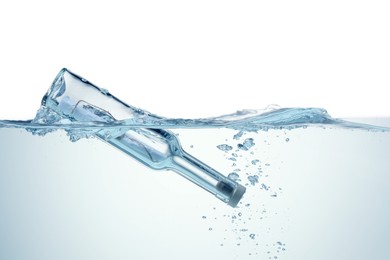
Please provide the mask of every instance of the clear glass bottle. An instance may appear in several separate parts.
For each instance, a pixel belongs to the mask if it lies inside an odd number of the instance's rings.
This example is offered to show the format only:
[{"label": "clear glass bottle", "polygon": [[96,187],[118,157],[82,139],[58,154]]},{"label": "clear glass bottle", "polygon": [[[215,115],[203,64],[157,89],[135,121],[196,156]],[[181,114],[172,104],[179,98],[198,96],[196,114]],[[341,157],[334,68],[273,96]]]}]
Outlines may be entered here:
[{"label": "clear glass bottle", "polygon": [[[118,127],[108,133],[107,128],[97,132],[96,136],[136,159],[147,166],[156,169],[168,169],[176,172],[211,193],[232,207],[236,206],[245,192],[245,187],[226,177],[220,173],[184,151],[180,145],[178,138],[170,131],[165,129],[143,128],[125,129]],[[109,93],[66,69],[62,69],[55,79],[51,87],[41,101],[43,106],[57,113],[62,117],[75,121],[101,122],[115,124],[118,120],[139,119],[162,119],[160,117],[128,105]]]}]

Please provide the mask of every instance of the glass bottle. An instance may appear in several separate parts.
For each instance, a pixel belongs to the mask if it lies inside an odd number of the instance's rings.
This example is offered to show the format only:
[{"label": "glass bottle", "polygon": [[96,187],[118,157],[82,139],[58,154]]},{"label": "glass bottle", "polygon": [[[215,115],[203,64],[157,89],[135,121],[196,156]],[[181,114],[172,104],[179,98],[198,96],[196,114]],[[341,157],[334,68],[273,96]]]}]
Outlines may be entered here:
[{"label": "glass bottle", "polygon": [[245,187],[228,178],[183,150],[177,137],[170,130],[154,128],[136,128],[132,129],[121,127],[115,127],[115,122],[132,119],[143,120],[158,120],[163,118],[158,116],[128,105],[112,95],[106,90],[98,87],[86,80],[64,68],[58,74],[42,101],[42,106],[55,112],[61,116],[72,121],[85,122],[100,122],[110,124],[113,128],[103,128],[95,133],[97,137],[128,154],[150,168],[161,170],[166,169],[172,170],[213,194],[218,198],[232,207],[236,207],[245,192]]}]

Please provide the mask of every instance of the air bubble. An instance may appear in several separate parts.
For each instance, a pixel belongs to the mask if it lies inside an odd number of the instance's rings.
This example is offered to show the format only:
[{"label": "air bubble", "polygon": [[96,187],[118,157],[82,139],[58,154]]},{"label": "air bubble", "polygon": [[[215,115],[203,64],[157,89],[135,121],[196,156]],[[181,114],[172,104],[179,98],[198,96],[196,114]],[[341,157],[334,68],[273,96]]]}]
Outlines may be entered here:
[{"label": "air bubble", "polygon": [[252,175],[254,176],[248,176],[248,179],[252,186],[253,185],[254,187],[254,185],[260,181],[258,181],[259,177],[256,175]]},{"label": "air bubble", "polygon": [[222,145],[218,145],[217,148],[223,151],[227,152],[233,149],[233,147],[229,145],[225,144],[220,144]]},{"label": "air bubble", "polygon": [[229,174],[228,177],[230,179],[234,181],[238,181],[240,176],[236,173],[234,172],[233,172]]}]

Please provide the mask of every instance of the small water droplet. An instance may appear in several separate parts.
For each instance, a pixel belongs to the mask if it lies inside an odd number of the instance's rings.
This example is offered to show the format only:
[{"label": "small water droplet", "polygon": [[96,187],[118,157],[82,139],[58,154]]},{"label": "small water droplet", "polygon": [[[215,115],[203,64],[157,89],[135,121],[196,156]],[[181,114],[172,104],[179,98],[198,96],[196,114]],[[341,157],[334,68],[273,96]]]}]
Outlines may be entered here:
[{"label": "small water droplet", "polygon": [[248,176],[248,179],[252,186],[253,185],[254,187],[254,185],[260,181],[258,181],[259,177],[256,175],[252,175],[254,176]]},{"label": "small water droplet", "polygon": [[253,160],[251,161],[252,165],[255,165],[260,162],[258,159]]},{"label": "small water droplet", "polygon": [[233,147],[226,144],[220,144],[222,145],[218,145],[217,148],[225,152],[227,152],[233,149]]},{"label": "small water droplet", "polygon": [[246,151],[248,150],[255,145],[254,140],[253,142],[253,138],[248,138],[242,143],[244,144],[238,144],[237,147],[241,150]]},{"label": "small water droplet", "polygon": [[261,185],[261,189],[267,190],[268,192],[269,187],[263,183]]},{"label": "small water droplet", "polygon": [[229,174],[228,177],[230,179],[234,181],[238,181],[240,176],[236,173],[234,172],[233,172]]},{"label": "small water droplet", "polygon": [[252,239],[255,239],[255,234],[251,233],[253,234],[251,234],[248,236]]},{"label": "small water droplet", "polygon": [[243,131],[239,131],[238,133],[233,136],[234,141],[235,140],[238,140],[242,137],[243,133]]}]

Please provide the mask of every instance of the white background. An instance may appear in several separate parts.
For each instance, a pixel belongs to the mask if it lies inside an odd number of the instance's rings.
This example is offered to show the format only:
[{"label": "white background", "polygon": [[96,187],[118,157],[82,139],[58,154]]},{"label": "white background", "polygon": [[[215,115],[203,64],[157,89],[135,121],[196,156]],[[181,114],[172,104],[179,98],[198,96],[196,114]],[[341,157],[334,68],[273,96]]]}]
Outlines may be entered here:
[{"label": "white background", "polygon": [[324,107],[334,117],[357,116],[390,116],[390,97],[386,94],[390,84],[390,5],[387,1],[196,1],[39,1],[0,1],[0,119],[28,119],[33,117],[42,97],[61,68],[66,67],[131,104],[157,114],[172,117],[200,117],[221,115],[245,108],[261,109],[270,104],[277,104],[284,107]]},{"label": "white background", "polygon": [[[390,84],[390,4],[386,1],[276,1],[38,1],[0,1],[0,119],[28,119],[33,117],[42,97],[61,68],[66,67],[131,104],[164,116],[177,117],[203,117],[223,114],[246,108],[263,108],[270,104],[299,107],[324,107],[335,117],[390,116],[389,88]],[[74,144],[50,134],[45,138],[32,137],[29,133],[3,129],[6,134],[0,136],[3,151],[0,166],[0,205],[4,210],[0,217],[0,255],[23,259],[58,259],[59,253],[67,259],[98,259],[106,254],[107,258],[128,259],[156,258],[182,259],[185,252],[188,258],[205,259],[204,255],[224,259],[248,257],[248,251],[238,250],[234,238],[223,247],[217,246],[226,234],[214,218],[212,206],[220,202],[207,193],[176,175],[148,174],[146,168],[100,143],[84,140]],[[355,132],[314,135],[288,132],[289,142],[270,136],[270,132],[261,132],[255,141],[259,150],[253,156],[271,164],[270,175],[275,184],[284,184],[279,203],[271,202],[267,210],[280,213],[287,206],[292,217],[288,225],[280,215],[283,228],[290,224],[291,232],[273,239],[258,235],[265,241],[287,240],[287,256],[305,256],[309,259],[388,259],[389,223],[388,197],[389,187],[388,133]],[[226,136],[211,137],[205,133],[209,139],[199,151],[214,166],[221,167],[206,150],[225,141]],[[264,235],[263,229],[280,225],[275,216],[270,214],[269,221],[253,227],[254,232]],[[251,210],[258,212],[264,207],[248,195],[253,200]],[[259,191],[257,196],[271,198],[268,194]],[[223,213],[231,208],[217,206]],[[189,145],[197,141],[188,137]],[[207,215],[207,223],[201,215]]]}]

